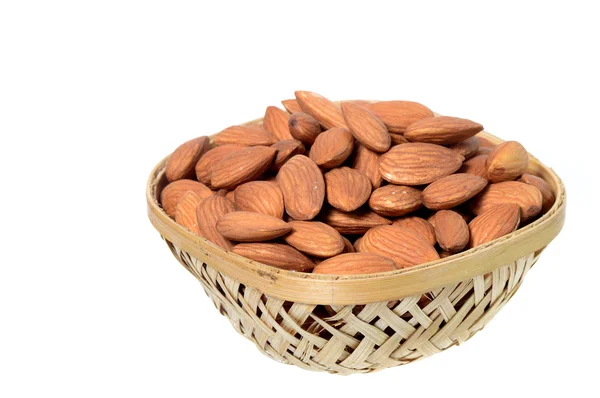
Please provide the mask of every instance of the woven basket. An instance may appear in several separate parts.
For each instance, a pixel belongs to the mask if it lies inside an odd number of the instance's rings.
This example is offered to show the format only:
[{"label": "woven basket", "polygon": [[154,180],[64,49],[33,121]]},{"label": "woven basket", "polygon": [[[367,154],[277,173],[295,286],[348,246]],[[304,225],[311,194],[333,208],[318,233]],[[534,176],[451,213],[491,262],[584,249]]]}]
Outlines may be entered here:
[{"label": "woven basket", "polygon": [[[466,341],[486,325],[514,294],[546,245],[561,231],[565,216],[565,192],[563,184],[555,173],[532,157],[529,171],[542,177],[549,183],[556,196],[556,202],[550,211],[531,224],[497,240],[451,257],[407,269],[368,275],[336,276],[299,273],[279,269],[258,263],[222,249],[177,224],[162,210],[157,199],[166,183],[164,170],[167,159],[160,162],[151,173],[146,192],[149,218],[166,242],[174,255],[200,282],[220,313],[227,317],[238,332],[255,343],[259,350],[277,361],[296,365],[304,369],[342,374],[364,373],[409,363]],[[502,142],[497,137],[483,133],[492,142]],[[419,300],[424,294],[431,300]]]}]

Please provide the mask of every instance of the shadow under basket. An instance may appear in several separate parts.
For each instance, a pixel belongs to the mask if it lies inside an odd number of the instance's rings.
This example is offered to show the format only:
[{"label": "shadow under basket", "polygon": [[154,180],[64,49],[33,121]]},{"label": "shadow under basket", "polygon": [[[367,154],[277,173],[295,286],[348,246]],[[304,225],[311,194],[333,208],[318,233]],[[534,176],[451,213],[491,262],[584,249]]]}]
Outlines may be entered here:
[{"label": "shadow under basket", "polygon": [[[553,207],[538,220],[504,237],[448,258],[402,270],[366,275],[335,276],[292,272],[265,265],[226,251],[180,226],[163,211],[158,202],[159,193],[166,184],[164,170],[167,159],[162,160],[151,173],[146,192],[149,218],[180,263],[196,277],[221,314],[227,317],[238,332],[255,343],[260,351],[278,361],[299,366],[304,369],[342,374],[365,373],[405,364],[429,356],[466,341],[489,322],[519,288],[525,276],[538,259],[543,249],[561,231],[565,216],[565,189],[559,177],[531,155],[529,172],[542,177],[551,187],[556,197]],[[481,134],[496,144],[502,141],[488,133]]]}]

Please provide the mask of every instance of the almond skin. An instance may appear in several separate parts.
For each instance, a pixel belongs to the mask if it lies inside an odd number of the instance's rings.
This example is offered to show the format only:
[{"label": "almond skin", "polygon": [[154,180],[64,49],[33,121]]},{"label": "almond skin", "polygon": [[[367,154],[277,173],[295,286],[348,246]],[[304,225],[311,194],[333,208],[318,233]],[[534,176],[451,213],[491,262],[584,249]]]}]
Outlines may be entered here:
[{"label": "almond skin", "polygon": [[420,217],[416,216],[406,216],[394,220],[392,225],[395,225],[406,229],[410,229],[421,235],[423,237],[433,246],[437,243],[434,226],[426,220]]},{"label": "almond skin", "polygon": [[469,227],[461,215],[451,210],[441,210],[435,214],[435,229],[436,239],[441,248],[445,251],[452,253],[456,253],[464,249],[469,242]]},{"label": "almond skin", "polygon": [[390,133],[391,141],[392,145],[394,146],[396,145],[409,143],[409,142],[403,135],[396,133]]},{"label": "almond skin", "polygon": [[323,126],[327,129],[338,127],[343,128],[347,128],[340,108],[331,101],[320,95],[312,92],[304,91],[296,91],[295,93],[296,99],[302,110],[306,113],[310,115],[315,119]]},{"label": "almond skin", "polygon": [[321,220],[335,229],[342,234],[363,234],[373,227],[391,224],[391,221],[371,211],[365,210],[364,208],[351,212],[343,212],[333,208],[323,210],[323,212],[320,216]]},{"label": "almond skin", "polygon": [[423,204],[428,208],[434,210],[439,210],[450,209],[467,201],[481,192],[488,184],[487,180],[476,175],[465,173],[459,173],[444,177],[432,183],[425,188],[422,193]]},{"label": "almond skin", "polygon": [[365,105],[365,107],[374,113],[386,126],[389,132],[402,134],[410,124],[422,119],[434,116],[433,112],[428,108],[421,104],[415,102],[405,101],[381,101]]},{"label": "almond skin", "polygon": [[321,222],[313,221],[291,221],[288,223],[291,227],[292,231],[283,238],[285,242],[300,251],[316,257],[327,258],[342,253],[345,246],[344,241],[340,233],[330,226]]},{"label": "almond skin", "polygon": [[395,146],[380,157],[379,171],[383,178],[392,183],[402,185],[418,185],[427,184],[453,173],[461,167],[464,158],[451,150],[439,145],[424,143],[409,143]]},{"label": "almond skin", "polygon": [[226,144],[235,144],[245,146],[249,146],[262,145],[267,146],[276,142],[277,140],[270,132],[256,127],[246,126],[231,126],[216,134],[213,138],[216,145],[220,146]]},{"label": "almond skin", "polygon": [[[283,165],[277,175],[277,182],[283,194],[286,212],[293,218],[297,220],[311,220],[320,212],[325,198],[325,185],[323,176],[320,170],[314,162],[304,155],[296,155]],[[302,195],[297,194],[302,191]]]},{"label": "almond skin", "polygon": [[208,150],[210,146],[208,137],[199,137],[186,142],[178,147],[172,154],[167,163],[165,173],[166,177],[169,182],[175,181],[181,179],[189,179],[194,177],[195,173],[194,169],[196,164],[202,155]]},{"label": "almond skin", "polygon": [[457,143],[473,136],[483,130],[483,126],[470,120],[446,116],[432,117],[420,120],[408,126],[404,133],[404,137],[411,141],[445,145]]},{"label": "almond skin", "polygon": [[491,184],[480,194],[470,202],[473,213],[479,215],[493,207],[500,204],[513,203],[519,205],[521,212],[520,217],[523,222],[535,217],[541,211],[542,205],[542,195],[539,189],[531,185],[515,181],[508,181],[504,182]]},{"label": "almond skin", "polygon": [[466,173],[478,176],[487,179],[487,170],[486,163],[488,155],[484,154],[482,155],[477,155],[471,158],[464,162],[462,166],[458,172],[461,173]]},{"label": "almond skin", "polygon": [[548,183],[541,178],[531,174],[525,174],[522,175],[519,181],[534,186],[539,189],[542,195],[542,212],[545,213],[552,207],[555,201],[555,196],[551,188]]},{"label": "almond skin", "polygon": [[171,218],[175,217],[177,203],[184,196],[186,192],[190,191],[194,192],[203,199],[214,194],[210,189],[203,184],[196,181],[185,179],[170,182],[161,192],[160,201],[164,210]]},{"label": "almond skin", "polygon": [[520,222],[520,213],[519,206],[515,204],[500,204],[489,209],[473,219],[469,224],[470,234],[469,247],[472,248],[491,241],[515,231],[518,227]]},{"label": "almond skin", "polygon": [[392,271],[397,269],[393,261],[386,257],[371,253],[347,253],[335,256],[324,261],[318,264],[313,271],[314,274],[352,275],[361,274],[367,274]]},{"label": "almond skin", "polygon": [[474,136],[457,143],[450,145],[448,148],[463,156],[465,159],[469,159],[473,157],[478,152],[480,147],[480,143],[478,137]]},{"label": "almond skin", "polygon": [[293,138],[290,133],[288,126],[289,114],[281,109],[274,106],[270,106],[266,109],[263,121],[263,128],[267,131],[271,133],[277,140],[285,140]]},{"label": "almond skin", "polygon": [[314,262],[309,258],[297,250],[287,244],[273,243],[242,243],[235,246],[232,251],[237,254],[255,261],[269,265],[281,269],[302,272],[310,272],[315,266]]},{"label": "almond skin", "polygon": [[276,183],[265,181],[253,181],[241,185],[236,188],[234,192],[234,197],[235,205],[238,210],[260,213],[281,219],[283,218],[284,206],[283,195],[279,187]]},{"label": "almond skin", "polygon": [[292,157],[298,154],[305,154],[305,148],[302,142],[294,139],[279,141],[270,147],[277,149],[277,153],[270,170],[278,171],[284,163],[288,161]]},{"label": "almond skin", "polygon": [[197,206],[204,200],[198,194],[193,191],[187,191],[184,195],[177,203],[174,221],[200,236],[200,232],[196,215]]},{"label": "almond skin", "polygon": [[298,112],[302,112],[302,110],[300,106],[296,100],[294,99],[290,99],[286,100],[280,101],[288,113],[292,114]]},{"label": "almond skin", "polygon": [[224,188],[231,189],[245,182],[257,179],[269,169],[275,157],[277,151],[274,148],[262,146],[248,147],[230,154],[213,166],[211,177],[211,186],[215,188]]},{"label": "almond skin", "polygon": [[233,144],[227,144],[212,149],[206,152],[198,161],[195,167],[196,178],[202,183],[206,185],[210,185],[210,179],[213,166],[228,155],[246,147]]},{"label": "almond skin", "polygon": [[200,235],[216,245],[226,250],[231,250],[232,246],[231,242],[221,235],[216,228],[217,221],[224,215],[235,211],[233,204],[223,196],[214,195],[203,200],[197,208],[196,215],[200,232]]},{"label": "almond skin", "polygon": [[309,156],[318,166],[325,168],[333,168],[339,166],[349,157],[353,150],[354,143],[354,139],[351,132],[347,129],[343,128],[333,128],[324,132],[317,137],[310,151]]},{"label": "almond skin", "polygon": [[288,122],[288,127],[292,137],[308,145],[312,145],[317,137],[322,131],[321,125],[318,121],[308,114],[303,112],[296,112],[291,115]]},{"label": "almond skin", "polygon": [[271,240],[279,237],[291,231],[292,227],[284,221],[280,219],[266,214],[243,211],[237,211],[226,214],[219,219],[216,225],[217,231],[226,238],[233,241],[242,242],[259,242]]},{"label": "almond skin", "polygon": [[345,237],[343,235],[342,238],[344,242],[344,249],[342,253],[354,253],[355,251],[355,249],[352,243],[352,242]]},{"label": "almond skin", "polygon": [[362,145],[357,143],[354,153],[354,157],[352,167],[366,176],[371,182],[373,189],[377,189],[381,185],[382,179],[381,175],[379,172],[379,154],[369,149]]},{"label": "almond skin", "polygon": [[408,267],[432,261],[439,259],[439,255],[433,246],[424,238],[410,230],[407,230],[397,226],[390,225],[376,227],[367,231],[363,237],[359,246],[360,251],[378,254],[392,259],[398,268]]},{"label": "almond skin", "polygon": [[494,143],[487,138],[481,135],[483,134],[478,134],[477,137],[480,143],[480,148],[488,148],[491,150],[493,149],[498,145]]},{"label": "almond skin", "polygon": [[350,102],[342,102],[341,107],[344,118],[348,127],[352,133],[355,139],[368,148],[376,152],[385,152],[390,148],[391,142],[391,138],[386,127],[381,120],[366,108]]},{"label": "almond skin", "polygon": [[390,184],[376,189],[372,194],[369,200],[369,207],[378,214],[384,216],[396,217],[404,215],[414,211],[422,206],[421,195],[421,191],[411,187]]},{"label": "almond skin", "polygon": [[363,174],[356,170],[346,167],[339,167],[328,172],[324,175],[326,186],[326,195],[328,203],[338,209],[347,212],[353,211],[357,209],[367,202],[371,193],[372,186],[370,180]]},{"label": "almond skin", "polygon": [[226,195],[225,196],[234,206],[235,208],[235,190],[231,190],[233,191],[228,191]]},{"label": "almond skin", "polygon": [[488,179],[492,182],[498,182],[514,180],[518,178],[527,171],[529,156],[525,148],[519,143],[515,141],[506,141],[494,148],[488,156],[486,163],[487,173]]}]

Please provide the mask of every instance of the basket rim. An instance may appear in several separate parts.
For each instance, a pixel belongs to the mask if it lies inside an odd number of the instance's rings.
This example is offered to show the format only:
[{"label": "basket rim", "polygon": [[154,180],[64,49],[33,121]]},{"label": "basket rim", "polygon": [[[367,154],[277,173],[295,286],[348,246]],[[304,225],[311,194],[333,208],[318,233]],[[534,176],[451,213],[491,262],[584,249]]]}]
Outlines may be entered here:
[{"label": "basket rim", "polygon": [[[566,209],[566,193],[564,185],[556,173],[530,154],[529,172],[543,177],[553,189],[556,199],[551,209],[536,221],[512,233],[477,247],[446,258],[408,268],[374,274],[341,276],[295,272],[269,266],[225,250],[179,225],[164,212],[158,201],[157,188],[164,176],[164,169],[170,155],[159,162],[151,172],[146,187],[146,197],[149,220],[165,239],[224,274],[246,285],[261,290],[264,294],[286,300],[308,304],[324,304],[333,305],[362,304],[393,300],[412,295],[420,294],[490,272],[494,269],[541,250],[557,236],[564,224]],[[497,144],[503,141],[484,130],[480,135]],[[263,119],[257,119],[244,124],[253,124]]]}]

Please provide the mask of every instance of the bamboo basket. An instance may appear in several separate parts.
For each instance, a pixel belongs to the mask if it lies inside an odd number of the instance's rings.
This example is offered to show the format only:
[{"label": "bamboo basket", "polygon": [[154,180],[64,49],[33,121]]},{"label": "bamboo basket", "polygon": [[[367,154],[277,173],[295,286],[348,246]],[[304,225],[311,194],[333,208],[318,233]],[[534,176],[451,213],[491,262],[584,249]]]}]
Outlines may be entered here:
[{"label": "bamboo basket", "polygon": [[[146,196],[150,221],[159,232],[178,261],[198,279],[220,313],[227,317],[237,331],[255,344],[260,351],[278,361],[310,370],[341,374],[366,373],[409,363],[463,343],[484,327],[517,291],[530,268],[535,264],[544,248],[560,231],[564,223],[566,202],[565,189],[560,179],[553,171],[531,156],[529,172],[540,176],[549,183],[556,197],[553,207],[540,219],[504,237],[451,257],[406,269],[377,274],[340,276],[309,274],[283,270],[259,263],[224,250],[176,223],[160,207],[158,199],[166,183],[164,171],[168,158],[163,159],[153,170],[147,183]],[[502,141],[485,131],[484,136],[496,144]],[[430,300],[420,300],[424,294]],[[246,124],[258,123],[260,119]]]}]

